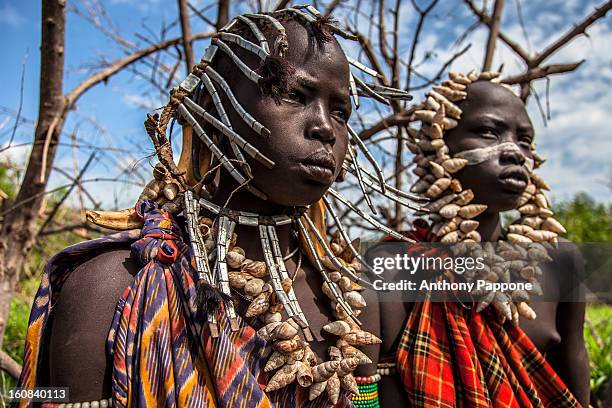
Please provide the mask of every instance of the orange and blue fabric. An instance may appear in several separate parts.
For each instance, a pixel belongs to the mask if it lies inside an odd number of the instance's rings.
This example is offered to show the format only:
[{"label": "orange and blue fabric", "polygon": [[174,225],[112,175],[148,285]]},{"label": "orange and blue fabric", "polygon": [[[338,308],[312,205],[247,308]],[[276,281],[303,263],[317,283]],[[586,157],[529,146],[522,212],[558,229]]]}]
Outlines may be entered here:
[{"label": "orange and blue fabric", "polygon": [[[169,214],[150,201],[145,201],[136,206],[144,222],[142,230],[126,231],[78,244],[67,248],[53,257],[44,270],[41,285],[36,295],[30,317],[24,356],[24,366],[18,387],[34,388],[37,384],[37,367],[45,328],[52,306],[61,293],[62,284],[75,266],[99,252],[130,245],[133,253],[143,266],[117,303],[114,319],[108,336],[107,349],[113,360],[112,395],[114,407],[235,407],[240,408],[279,407],[329,407],[333,405],[323,396],[308,402],[308,390],[294,384],[272,393],[264,393],[267,374],[262,371],[271,348],[256,333],[256,320],[240,319],[240,330],[232,332],[223,316],[222,310],[218,311],[219,336],[214,338],[210,336],[203,313],[199,312],[196,303],[197,273],[194,268],[191,248],[183,241],[181,229]],[[337,407],[353,406],[347,395],[343,393]],[[33,402],[23,400],[19,407],[33,407]]]}]

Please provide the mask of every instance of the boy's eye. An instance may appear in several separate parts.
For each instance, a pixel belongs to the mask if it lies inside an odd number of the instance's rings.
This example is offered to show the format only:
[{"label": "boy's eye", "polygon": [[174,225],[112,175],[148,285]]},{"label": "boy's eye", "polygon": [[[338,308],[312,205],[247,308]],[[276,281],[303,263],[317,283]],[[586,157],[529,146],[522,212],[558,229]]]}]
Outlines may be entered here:
[{"label": "boy's eye", "polygon": [[476,133],[486,138],[497,138],[498,136],[498,132],[494,129],[493,128],[484,126],[477,129],[476,128]]},{"label": "boy's eye", "polygon": [[348,120],[348,113],[343,110],[337,110],[339,109],[332,111],[332,115],[336,116],[336,117],[345,122],[349,121]]},{"label": "boy's eye", "polygon": [[289,102],[294,103],[304,103],[305,99],[304,95],[297,91],[289,91],[286,95],[284,99]]},{"label": "boy's eye", "polygon": [[532,144],[532,138],[527,136],[519,138],[519,140],[518,144],[522,147],[527,148],[525,149],[530,149]]}]

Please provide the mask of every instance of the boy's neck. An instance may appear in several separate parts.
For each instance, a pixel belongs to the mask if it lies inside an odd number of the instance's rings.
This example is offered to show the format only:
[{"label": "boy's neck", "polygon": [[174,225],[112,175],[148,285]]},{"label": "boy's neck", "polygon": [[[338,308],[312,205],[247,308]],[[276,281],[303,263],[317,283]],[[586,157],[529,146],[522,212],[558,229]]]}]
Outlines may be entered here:
[{"label": "boy's neck", "polygon": [[[235,190],[238,184],[234,183],[225,183],[224,187],[217,190],[211,199],[213,203],[221,207],[225,207],[232,210],[250,212],[262,215],[267,215],[271,216],[275,215],[288,214],[291,208],[284,206],[272,204],[255,196],[251,193],[243,189]],[[264,260],[261,244],[258,227],[242,225],[236,225],[234,232],[237,234],[237,241],[236,245],[244,250],[247,258],[257,260]],[[292,224],[275,226],[282,255],[288,255],[294,248],[296,244],[291,242],[291,238]]]},{"label": "boy's neck", "polygon": [[478,231],[480,234],[483,242],[495,242],[502,236],[501,219],[499,212],[490,212],[486,211],[474,219],[479,222]]}]

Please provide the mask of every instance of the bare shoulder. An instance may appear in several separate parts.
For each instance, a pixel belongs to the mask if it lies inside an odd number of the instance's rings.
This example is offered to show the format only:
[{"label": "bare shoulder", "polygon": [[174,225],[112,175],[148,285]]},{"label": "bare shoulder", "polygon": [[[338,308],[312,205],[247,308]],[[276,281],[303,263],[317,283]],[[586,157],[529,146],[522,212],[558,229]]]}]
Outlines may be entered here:
[{"label": "bare shoulder", "polygon": [[131,251],[127,248],[110,250],[99,254],[85,261],[74,269],[65,282],[53,310],[49,328],[47,345],[48,349],[47,360],[50,386],[70,386],[71,400],[76,401],[94,400],[107,397],[110,389],[110,372],[106,350],[106,340],[113,317],[116,304],[126,287],[130,285],[134,275],[138,270],[137,262],[131,257]]},{"label": "bare shoulder", "polygon": [[545,273],[547,272],[553,274],[555,279],[559,282],[559,286],[562,291],[566,292],[576,288],[585,278],[585,261],[580,247],[574,243],[564,238],[559,238],[558,244],[556,248],[552,249],[549,253],[553,259],[549,268],[544,268]]},{"label": "bare shoulder", "polygon": [[564,238],[558,238],[558,243],[557,247],[553,251],[553,257],[555,260],[558,259],[565,262],[577,262],[579,263],[583,261],[583,258],[579,247],[573,242]]},{"label": "bare shoulder", "polygon": [[[544,268],[545,274],[550,275],[548,279],[554,279],[558,282],[560,303],[559,306],[564,314],[569,312],[575,316],[581,316],[574,321],[577,325],[581,325],[584,317],[584,281],[586,277],[585,266],[585,259],[582,253],[582,249],[576,244],[564,238],[560,238],[558,245],[551,254],[553,259],[552,268]],[[581,328],[578,332],[582,333]]]},{"label": "bare shoulder", "polygon": [[[410,305],[406,304],[400,291],[377,291],[379,304],[380,330],[382,341],[380,349],[380,355],[384,357],[395,353],[397,347],[398,341],[402,334]],[[369,248],[364,257],[366,261],[374,270],[378,275],[374,278],[379,280],[379,284],[383,282],[391,283],[406,278],[410,278],[410,276],[403,276],[401,271],[393,267],[387,267],[384,260],[395,258],[397,254],[402,254],[406,252],[407,248],[406,243],[400,242],[381,242]]]},{"label": "bare shoulder", "polygon": [[133,259],[129,248],[123,248],[103,252],[87,260],[78,266],[69,276],[63,286],[61,296],[58,301],[58,306],[63,300],[63,303],[68,303],[68,299],[82,300],[82,294],[89,294],[104,298],[121,288],[119,295],[131,281],[138,268],[137,261]]}]

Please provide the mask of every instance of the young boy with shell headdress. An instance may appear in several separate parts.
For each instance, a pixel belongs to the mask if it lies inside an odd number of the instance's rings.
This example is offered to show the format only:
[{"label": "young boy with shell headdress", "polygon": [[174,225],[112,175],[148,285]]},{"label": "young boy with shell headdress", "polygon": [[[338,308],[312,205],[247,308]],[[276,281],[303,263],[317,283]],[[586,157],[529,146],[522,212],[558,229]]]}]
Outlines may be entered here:
[{"label": "young boy with shell headdress", "polygon": [[[416,240],[446,244],[449,253],[456,256],[483,257],[486,261],[482,270],[462,272],[449,270],[429,279],[447,279],[470,282],[528,282],[532,291],[475,290],[467,295],[470,301],[440,302],[426,301],[410,305],[397,302],[381,302],[382,355],[393,355],[388,366],[399,375],[384,377],[380,384],[383,406],[397,406],[397,390],[409,406],[424,407],[509,407],[570,407],[589,404],[589,367],[583,339],[584,303],[558,301],[577,294],[575,277],[581,275],[583,267],[577,250],[558,236],[566,231],[555,218],[544,191],[550,188],[534,171],[544,161],[535,153],[533,128],[522,101],[510,90],[499,83],[499,73],[486,72],[479,75],[472,72],[467,75],[451,73],[449,80],[433,88],[413,116],[423,124],[418,130],[411,130],[408,148],[414,153],[415,173],[418,177],[411,190],[432,199],[426,207],[425,219],[418,219],[408,236]],[[520,217],[506,228],[502,227],[500,212],[517,209]],[[403,278],[399,271],[389,271],[385,277],[391,281]]]},{"label": "young boy with shell headdress", "polygon": [[[217,33],[202,60],[171,94],[170,102],[159,116],[150,115],[144,124],[161,162],[134,209],[114,213],[90,212],[88,218],[99,225],[124,231],[67,248],[54,257],[47,266],[32,309],[25,348],[24,367],[19,385],[28,388],[45,385],[70,387],[70,406],[91,407],[177,406],[184,407],[302,407],[351,406],[351,396],[366,390],[354,403],[370,407],[378,401],[371,385],[377,381],[375,367],[378,351],[378,313],[375,294],[360,275],[360,256],[324,195],[329,192],[350,207],[350,203],[330,187],[346,168],[361,178],[362,170],[353,149],[359,148],[374,168],[373,178],[380,191],[386,191],[384,179],[371,154],[348,125],[352,97],[369,96],[381,101],[409,98],[404,91],[367,83],[350,73],[351,66],[375,76],[374,71],[345,56],[333,34],[350,37],[311,6],[298,6],[268,14],[242,14]],[[175,118],[183,127],[183,152],[178,165],[174,163],[166,129]],[[325,215],[329,213],[338,231],[331,242],[327,236]],[[387,233],[395,234],[369,216],[368,220]],[[20,406],[32,406],[32,401],[22,400]]]}]

